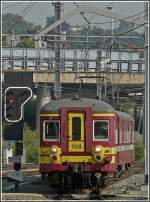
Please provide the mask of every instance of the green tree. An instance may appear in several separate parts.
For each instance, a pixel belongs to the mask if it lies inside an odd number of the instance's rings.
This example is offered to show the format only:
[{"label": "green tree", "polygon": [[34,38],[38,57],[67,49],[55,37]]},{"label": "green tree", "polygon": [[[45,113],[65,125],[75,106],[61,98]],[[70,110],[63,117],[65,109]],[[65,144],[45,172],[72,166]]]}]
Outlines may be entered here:
[{"label": "green tree", "polygon": [[10,33],[12,29],[13,31],[14,29],[15,33],[17,33],[21,34],[22,33],[26,33],[28,29],[29,30],[32,29],[33,24],[31,23],[27,23],[29,22],[24,21],[22,17],[18,15],[13,15],[15,14],[7,13],[9,14],[2,15],[2,29],[3,33]]},{"label": "green tree", "polygon": [[25,38],[21,40],[16,46],[16,47],[25,48],[35,48],[35,43],[33,39],[27,38]]},{"label": "green tree", "polygon": [[143,160],[144,158],[144,142],[142,141],[143,142],[139,141],[136,141],[135,144],[135,160]]},{"label": "green tree", "polygon": [[6,36],[2,36],[2,41],[1,39],[2,43],[2,46],[7,46]]},{"label": "green tree", "polygon": [[24,134],[23,139],[25,151],[26,162],[29,163],[38,163],[39,161],[39,136],[36,132],[31,130],[27,124],[25,122],[24,127]]},{"label": "green tree", "polygon": [[13,31],[14,29],[15,33],[22,34],[26,34],[28,32],[36,32],[40,30],[41,30],[41,26],[40,25],[36,25],[32,23],[25,21],[21,16],[10,13],[8,13],[3,15],[2,16],[2,33],[10,33],[12,29]]},{"label": "green tree", "polygon": [[125,112],[131,115],[132,116],[134,116],[134,107],[135,103],[134,98],[130,97],[125,97],[127,98],[122,98],[120,102],[120,110]]},{"label": "green tree", "polygon": [[[46,27],[54,23],[55,21],[55,17],[53,16],[49,16],[47,17],[46,18]],[[66,31],[70,28],[70,24],[65,22],[64,21],[61,25],[61,31]]]}]

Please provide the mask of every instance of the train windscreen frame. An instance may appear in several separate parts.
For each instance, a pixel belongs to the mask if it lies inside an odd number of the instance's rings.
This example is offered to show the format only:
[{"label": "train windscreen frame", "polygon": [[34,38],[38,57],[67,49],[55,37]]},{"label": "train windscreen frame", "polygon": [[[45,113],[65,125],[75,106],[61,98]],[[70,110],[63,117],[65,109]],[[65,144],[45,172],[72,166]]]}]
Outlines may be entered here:
[{"label": "train windscreen frame", "polygon": [[109,138],[109,121],[107,120],[97,120],[93,121],[93,139],[96,140],[108,140]]},{"label": "train windscreen frame", "polygon": [[79,117],[73,117],[72,120],[72,140],[81,140],[81,118]]},{"label": "train windscreen frame", "polygon": [[58,121],[52,120],[54,121],[44,121],[43,125],[44,124],[43,130],[44,130],[43,132],[44,136],[44,140],[49,141],[59,141],[60,139],[60,121],[56,120]]}]

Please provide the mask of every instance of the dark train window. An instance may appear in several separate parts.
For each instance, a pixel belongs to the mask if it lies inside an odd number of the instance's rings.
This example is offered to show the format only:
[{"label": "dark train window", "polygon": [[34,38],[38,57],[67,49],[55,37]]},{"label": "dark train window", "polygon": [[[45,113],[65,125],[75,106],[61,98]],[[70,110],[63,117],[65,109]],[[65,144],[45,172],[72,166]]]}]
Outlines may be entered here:
[{"label": "dark train window", "polygon": [[72,120],[72,140],[81,140],[81,118],[79,117],[73,117]]},{"label": "dark train window", "polygon": [[95,140],[108,139],[108,121],[95,121],[94,124],[94,138]]},{"label": "dark train window", "polygon": [[59,121],[47,121],[49,122],[45,122],[45,139],[50,140],[59,140],[59,135],[60,131],[59,127],[60,129],[59,125]]}]

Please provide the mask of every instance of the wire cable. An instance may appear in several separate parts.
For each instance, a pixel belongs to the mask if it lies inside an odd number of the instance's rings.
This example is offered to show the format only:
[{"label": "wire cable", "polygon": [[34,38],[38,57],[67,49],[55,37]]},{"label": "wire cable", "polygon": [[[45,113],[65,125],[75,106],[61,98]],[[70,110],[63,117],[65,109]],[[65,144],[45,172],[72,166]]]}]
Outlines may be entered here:
[{"label": "wire cable", "polygon": [[[97,16],[97,14],[95,14],[90,18],[88,20],[89,22]],[[115,2],[112,2],[107,5],[108,6],[103,7],[103,9],[104,9],[113,4]]]},{"label": "wire cable", "polygon": [[10,5],[3,8],[1,9],[3,10],[13,7],[26,1],[23,1],[21,2],[14,3]]},{"label": "wire cable", "polygon": [[[134,25],[134,22],[141,18],[142,18],[146,16],[141,16],[143,17],[140,17],[132,21],[131,24]],[[119,27],[120,28],[126,27],[126,25],[121,25],[123,26]],[[117,36],[121,36],[123,35],[119,35]],[[145,41],[143,39],[140,40]],[[113,38],[109,39],[110,40]],[[134,14],[134,16],[135,16],[135,15]],[[130,15],[130,17],[131,17],[131,16]],[[131,26],[131,28],[132,28],[132,27]],[[140,27],[139,26],[139,28],[140,28]]]},{"label": "wire cable", "polygon": [[[86,18],[83,12],[80,12],[80,14],[87,24],[90,24],[89,20]],[[75,2],[72,3],[78,8],[80,6]]]},{"label": "wire cable", "polygon": [[[123,19],[118,19],[113,21],[113,22],[124,21],[131,18],[139,15],[145,13],[143,10],[142,12],[140,12],[136,14],[130,16]],[[111,22],[109,21],[105,21],[107,22],[97,23],[92,22],[91,24],[111,24]],[[87,19],[90,20],[92,19]],[[96,15],[95,14],[95,16],[96,16]]]},{"label": "wire cable", "polygon": [[17,24],[17,27],[19,24],[20,26],[21,20],[21,19],[27,15],[32,9],[33,7],[37,2],[31,2],[23,11],[19,19],[20,21],[20,22],[16,21],[14,25],[15,28]]},{"label": "wire cable", "polygon": [[[113,40],[114,39],[119,38],[117,37],[122,36],[128,33],[141,27],[145,25],[146,24],[148,23],[144,23],[140,25],[130,29],[130,30],[127,31],[119,34],[114,37],[113,36]],[[92,46],[88,48],[87,51],[87,52],[85,56],[83,61],[84,62],[90,49],[93,48],[97,47],[96,46]],[[111,39],[106,40],[103,44],[102,42],[100,46],[101,46],[101,47],[107,43],[112,40],[112,37]],[[83,64],[82,62],[81,67],[82,69],[82,64]],[[135,48],[133,49],[138,49],[136,48]]]}]

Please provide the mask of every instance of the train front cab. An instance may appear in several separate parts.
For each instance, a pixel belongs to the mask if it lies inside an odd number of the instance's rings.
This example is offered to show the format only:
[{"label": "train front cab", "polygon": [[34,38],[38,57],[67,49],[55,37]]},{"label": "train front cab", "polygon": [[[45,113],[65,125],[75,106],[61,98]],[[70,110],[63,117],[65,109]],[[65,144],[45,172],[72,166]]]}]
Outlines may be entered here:
[{"label": "train front cab", "polygon": [[41,136],[40,141],[40,172],[43,173],[58,171],[62,172],[67,171],[70,169],[78,171],[107,172],[114,172],[116,169],[117,157],[116,159],[115,137],[114,133],[115,129],[115,123],[116,117],[114,113],[93,113],[91,108],[79,108],[61,108],[60,113],[54,114],[40,114],[40,132]]}]

